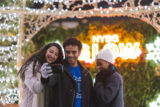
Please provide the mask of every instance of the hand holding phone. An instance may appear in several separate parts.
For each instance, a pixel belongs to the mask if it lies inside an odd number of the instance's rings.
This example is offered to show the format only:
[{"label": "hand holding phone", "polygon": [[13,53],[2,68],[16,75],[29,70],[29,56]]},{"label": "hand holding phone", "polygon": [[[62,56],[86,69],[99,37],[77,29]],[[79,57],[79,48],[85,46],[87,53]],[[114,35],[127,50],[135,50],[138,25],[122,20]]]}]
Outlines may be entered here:
[{"label": "hand holding phone", "polygon": [[51,64],[52,70],[52,72],[56,73],[61,72],[63,72],[63,65],[61,64]]}]

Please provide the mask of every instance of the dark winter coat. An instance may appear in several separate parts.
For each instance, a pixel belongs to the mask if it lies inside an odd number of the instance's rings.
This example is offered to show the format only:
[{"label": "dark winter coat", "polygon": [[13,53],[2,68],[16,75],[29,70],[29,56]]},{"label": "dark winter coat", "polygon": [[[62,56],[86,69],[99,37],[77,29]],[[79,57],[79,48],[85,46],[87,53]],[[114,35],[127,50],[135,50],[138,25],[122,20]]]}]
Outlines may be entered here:
[{"label": "dark winter coat", "polygon": [[[76,83],[71,73],[68,68],[68,65],[66,61],[64,61],[63,64],[63,70],[60,72],[56,73],[47,80],[48,81],[47,84],[49,87],[49,97],[50,101],[49,102],[49,106],[47,107],[74,107],[75,103],[76,95],[76,89],[77,91]],[[93,87],[92,86],[92,79],[88,71],[79,63],[82,74],[81,73],[82,79],[81,87],[82,95],[82,107],[91,107],[91,95]],[[46,83],[44,81],[42,78],[43,83]]]},{"label": "dark winter coat", "polygon": [[118,72],[114,72],[109,76],[105,76],[105,73],[100,79],[97,75],[96,80],[96,82],[94,86],[95,97],[96,107],[124,107],[123,94],[123,81],[121,76]]}]

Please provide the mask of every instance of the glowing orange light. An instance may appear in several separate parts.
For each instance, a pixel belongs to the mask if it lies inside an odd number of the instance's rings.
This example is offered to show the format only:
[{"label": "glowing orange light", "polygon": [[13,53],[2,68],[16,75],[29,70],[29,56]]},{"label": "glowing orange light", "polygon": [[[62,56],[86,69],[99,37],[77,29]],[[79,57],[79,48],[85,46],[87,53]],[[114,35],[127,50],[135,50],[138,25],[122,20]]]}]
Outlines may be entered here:
[{"label": "glowing orange light", "polygon": [[124,59],[128,59],[128,58],[132,59],[136,59],[142,52],[140,48],[138,47],[140,47],[140,43],[139,42],[131,43],[130,42],[126,43],[127,44],[121,43],[115,44],[115,42],[119,42],[119,38],[118,35],[114,34],[116,35],[108,35],[100,36],[102,35],[93,36],[92,39],[93,44],[92,45],[92,57],[90,53],[90,46],[87,46],[89,45],[83,43],[83,47],[79,60],[85,61],[87,63],[93,63],[93,62],[95,59],[97,52],[98,54],[99,48],[99,44],[97,43],[104,43],[104,42],[106,43],[103,48],[107,48],[111,49],[112,53],[113,51],[114,59],[117,59],[115,58],[120,57]]}]

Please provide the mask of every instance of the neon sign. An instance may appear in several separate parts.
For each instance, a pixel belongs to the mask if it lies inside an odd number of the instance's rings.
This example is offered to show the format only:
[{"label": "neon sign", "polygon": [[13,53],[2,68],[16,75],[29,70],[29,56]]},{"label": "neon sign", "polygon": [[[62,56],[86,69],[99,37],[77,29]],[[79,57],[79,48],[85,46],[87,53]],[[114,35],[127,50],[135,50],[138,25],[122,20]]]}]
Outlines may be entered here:
[{"label": "neon sign", "polygon": [[154,43],[152,43],[146,44],[146,49],[147,47],[148,53],[146,59],[150,60],[154,60],[156,63],[160,62],[160,39],[158,36]]},{"label": "neon sign", "polygon": [[[126,43],[117,43],[119,42],[119,38],[118,35],[114,34],[115,35],[102,35],[104,36],[99,35],[95,36],[94,34],[92,37],[92,43],[93,43],[90,49],[90,46],[84,43],[83,42],[83,46],[81,54],[79,58],[79,60],[84,61],[87,63],[90,62],[88,63],[93,63],[93,62],[95,59],[96,55],[99,51],[100,50],[99,47],[99,43],[106,43],[103,48],[108,48],[112,50],[114,57],[115,60],[118,57],[120,57],[124,59],[136,59],[142,52],[140,48],[138,47],[140,47],[140,43],[138,42],[133,43],[129,42],[125,44]],[[90,51],[91,48],[91,53]]]},{"label": "neon sign", "polygon": [[117,42],[119,41],[119,39],[118,35],[114,34],[115,35],[110,36],[112,35],[106,35],[100,36],[102,35],[92,36],[92,43],[101,43],[99,42],[103,43],[106,42],[104,43]]}]

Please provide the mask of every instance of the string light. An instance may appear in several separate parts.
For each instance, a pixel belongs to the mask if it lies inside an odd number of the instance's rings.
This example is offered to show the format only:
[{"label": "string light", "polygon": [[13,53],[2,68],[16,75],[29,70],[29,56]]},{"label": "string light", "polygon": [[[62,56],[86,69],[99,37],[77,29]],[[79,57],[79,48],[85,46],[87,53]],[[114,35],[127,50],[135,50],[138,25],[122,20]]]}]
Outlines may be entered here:
[{"label": "string light", "polygon": [[[136,7],[128,8],[128,6],[124,6],[120,8],[116,8],[114,9],[111,7],[109,7],[108,11],[110,12],[106,14],[108,14],[113,12],[113,13],[117,12],[116,13],[120,12],[117,10],[119,9],[121,10],[121,14],[124,13],[128,12],[126,11],[136,12],[139,7],[140,10],[142,9],[143,14],[144,12],[148,12],[148,10],[152,11],[155,12],[153,11],[158,11],[160,6],[159,5],[143,6],[140,5]],[[39,9],[35,9],[26,7],[25,10],[25,14],[48,14],[53,13],[53,9],[54,11],[58,10],[60,12],[60,16],[61,14],[64,10],[63,9],[61,10],[55,8],[51,9],[52,8],[48,8],[45,10]],[[16,10],[18,11],[14,11],[18,13],[19,10],[21,12],[22,9],[19,7],[1,7],[0,9],[5,11],[6,10]],[[40,0],[30,0],[33,1],[35,3],[39,3],[43,4],[44,2],[47,3],[51,4],[51,2],[50,0],[44,0],[46,1]],[[102,7],[99,8],[95,7],[94,6],[93,13],[95,12],[94,9],[97,11],[99,11],[99,13],[105,13],[102,11]],[[73,3],[68,1],[71,1],[69,0],[63,0],[60,2],[65,3],[66,3],[70,4],[71,5],[70,3]],[[92,3],[96,3],[94,2],[88,1],[90,2],[84,2],[87,3],[91,5]],[[112,1],[112,3],[119,3],[116,1]],[[56,1],[54,0],[52,2],[53,3]],[[105,1],[109,3],[111,2],[107,1]],[[140,12],[142,11],[138,11]]]},{"label": "string light", "polygon": [[[2,23],[0,23],[0,31],[2,31],[0,34],[0,41],[5,44],[6,44],[7,41],[9,44],[10,45],[6,45],[0,46],[0,63],[1,61],[0,68],[0,74],[2,73],[6,75],[6,77],[0,77],[0,84],[4,84],[5,85],[1,85],[0,90],[0,101],[4,104],[12,104],[18,101],[18,97],[19,95],[17,86],[15,86],[15,81],[17,81],[16,77],[17,76],[13,75],[13,72],[17,71],[16,60],[17,62],[17,51],[18,47],[17,43],[19,35],[19,16],[15,13],[12,14],[0,14],[0,19]],[[20,9],[15,7],[13,7],[15,8],[7,7],[3,7],[6,9]],[[10,84],[13,88],[9,88]],[[18,33],[14,33],[17,32],[18,32]],[[9,63],[11,64],[8,64]]]},{"label": "string light", "polygon": [[18,35],[14,35],[10,37],[6,36],[1,36],[0,40],[4,42],[6,41],[15,42],[16,42],[18,37],[16,36]]},{"label": "string light", "polygon": [[[1,95],[0,100],[1,100],[3,104],[12,104],[16,102],[17,100],[18,102],[18,99],[19,89],[17,88],[13,89],[4,89],[1,91],[0,92],[0,97]],[[5,96],[5,97],[2,96],[6,95]]]},{"label": "string light", "polygon": [[157,37],[154,43],[150,43],[146,44],[146,49],[147,47],[148,53],[146,59],[149,60],[153,60],[157,63],[159,63],[160,61],[160,37]]},{"label": "string light", "polygon": [[[35,3],[39,3],[43,4],[44,2],[48,4],[52,4],[54,2],[58,2],[66,4],[70,2],[72,0],[29,0],[32,1]],[[92,3],[104,1],[102,0],[82,0],[83,3]],[[113,1],[111,0],[107,1],[109,0],[105,0],[107,2],[111,4],[112,2],[112,4],[116,4],[119,2],[117,1],[122,2],[122,0],[114,0]]]}]

